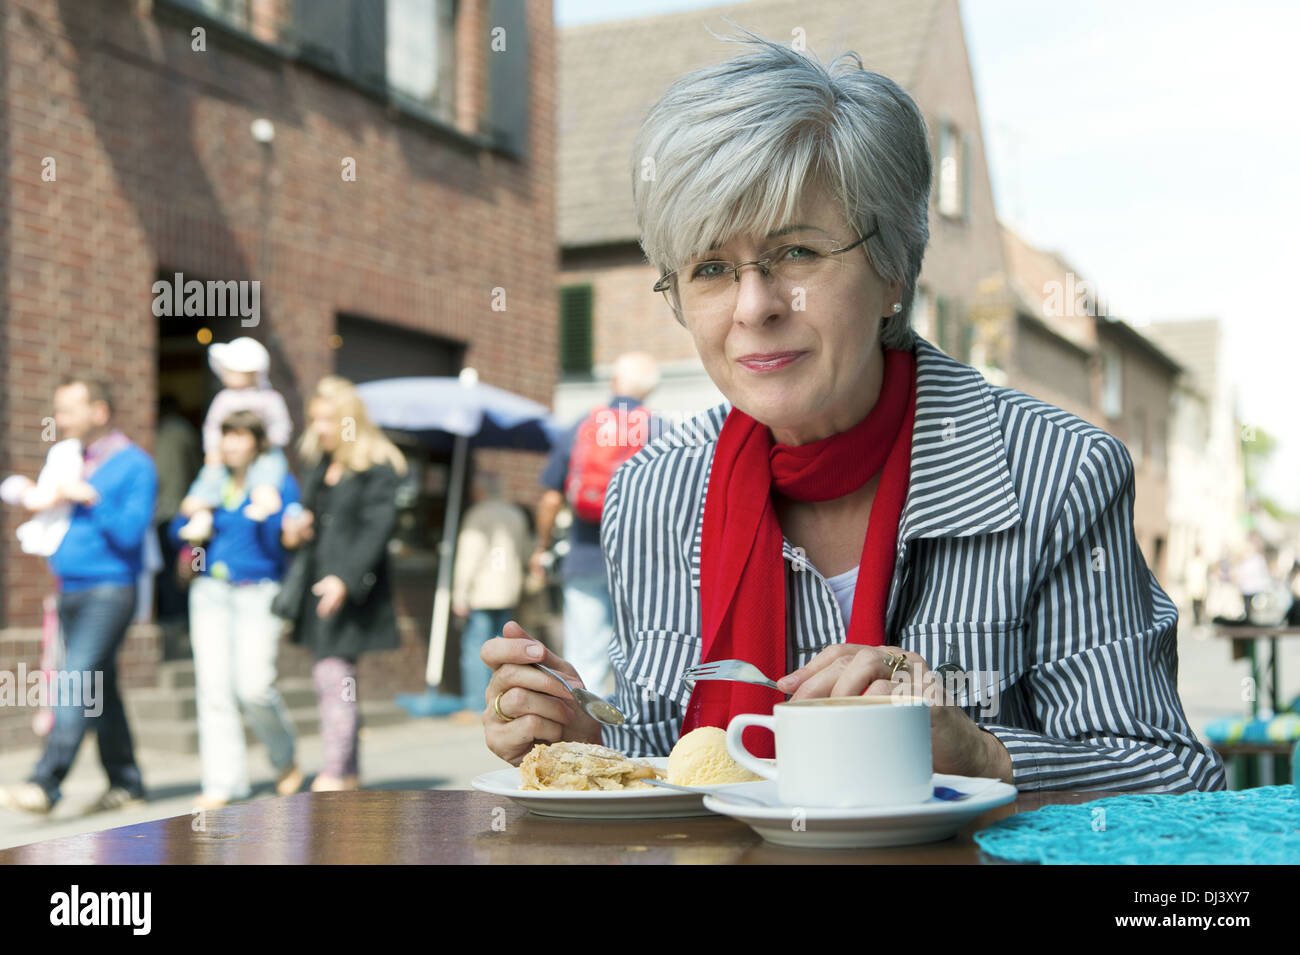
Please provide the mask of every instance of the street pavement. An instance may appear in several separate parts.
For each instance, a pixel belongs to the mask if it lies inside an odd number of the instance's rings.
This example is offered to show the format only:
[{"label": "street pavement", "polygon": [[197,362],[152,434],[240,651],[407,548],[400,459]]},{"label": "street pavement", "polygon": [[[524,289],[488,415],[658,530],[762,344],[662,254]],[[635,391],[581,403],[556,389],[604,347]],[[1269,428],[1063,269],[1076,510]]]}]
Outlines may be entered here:
[{"label": "street pavement", "polygon": [[[0,848],[190,814],[199,792],[199,756],[141,750],[138,755],[150,797],[145,806],[87,817],[78,814],[102,793],[105,783],[93,741],[87,738],[63,788],[65,795],[50,816],[42,818],[0,810]],[[360,750],[361,785],[369,789],[467,789],[475,776],[507,765],[485,749],[481,724],[458,725],[446,718],[424,718],[382,727],[362,727]],[[1191,626],[1189,612],[1181,618],[1179,641],[1179,692],[1192,727],[1201,737],[1209,720],[1244,713],[1243,679],[1249,676],[1248,660],[1232,661],[1229,642],[1208,637],[1208,628]],[[1281,640],[1280,646],[1283,704],[1300,691],[1300,640]],[[275,798],[273,773],[262,746],[248,750],[255,799]],[[0,784],[23,780],[41,755],[36,749],[0,754]],[[299,764],[310,780],[320,761],[320,737],[310,735],[299,742]]]}]

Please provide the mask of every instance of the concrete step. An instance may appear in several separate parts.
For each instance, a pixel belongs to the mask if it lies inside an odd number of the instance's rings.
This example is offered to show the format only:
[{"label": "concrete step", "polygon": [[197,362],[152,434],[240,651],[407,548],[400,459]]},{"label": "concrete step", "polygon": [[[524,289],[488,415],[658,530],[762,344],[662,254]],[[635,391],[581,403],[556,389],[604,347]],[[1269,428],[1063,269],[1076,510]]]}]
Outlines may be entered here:
[{"label": "concrete step", "polygon": [[[148,719],[132,720],[131,729],[136,748],[174,753],[194,754],[198,752],[198,729],[196,719]],[[394,725],[410,721],[411,716],[389,700],[361,702],[361,725],[374,727]],[[318,735],[320,726],[319,711],[315,704],[313,693],[312,703],[291,708],[290,716],[299,737]],[[245,738],[248,745],[260,744],[260,738],[245,724]]]},{"label": "concrete step", "polygon": [[[125,704],[129,719],[134,723],[153,720],[180,721],[197,719],[196,690],[193,686],[178,688],[142,688],[125,691]],[[314,706],[316,702],[316,693],[311,680],[298,677],[280,679],[276,685],[283,699],[291,711],[297,708]]]},{"label": "concrete step", "polygon": [[195,687],[194,666],[193,659],[162,662],[158,666],[158,685],[160,689],[176,689],[191,688]]}]

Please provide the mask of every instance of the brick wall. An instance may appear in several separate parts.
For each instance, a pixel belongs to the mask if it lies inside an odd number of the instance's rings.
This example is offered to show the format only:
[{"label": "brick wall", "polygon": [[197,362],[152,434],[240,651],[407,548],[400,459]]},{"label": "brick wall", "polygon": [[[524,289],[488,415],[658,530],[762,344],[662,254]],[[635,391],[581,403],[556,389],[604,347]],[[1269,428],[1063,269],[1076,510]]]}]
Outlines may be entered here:
[{"label": "brick wall", "polygon": [[[950,354],[964,361],[960,344],[981,282],[1003,271],[1002,249],[982,136],[979,111],[957,2],[940,3],[914,84],[907,91],[924,113],[935,170],[938,166],[940,119],[948,119],[969,142],[970,163],[964,188],[969,191],[969,215],[964,221],[939,214],[937,204],[938,187],[931,189],[930,236],[918,284],[926,288],[932,301],[941,296],[949,300]],[[929,339],[938,346],[938,334]]]},{"label": "brick wall", "polygon": [[1092,400],[1093,374],[1090,358],[1046,332],[1031,321],[1012,318],[1016,328],[1014,362],[1011,369],[1009,385],[1089,420],[1099,417]]},{"label": "brick wall", "polygon": [[[0,7],[0,154],[5,174],[0,190],[0,352],[0,472],[37,473],[49,446],[41,434],[55,384],[66,373],[96,373],[112,379],[119,426],[149,451],[156,403],[157,321],[151,312],[152,284],[161,268],[205,279],[260,279],[262,322],[239,332],[263,339],[281,365],[274,374],[299,421],[301,397],[335,365],[329,342],[337,312],[356,313],[466,343],[465,361],[491,382],[549,406],[556,377],[554,156],[555,68],[551,3],[527,3],[531,75],[528,88],[502,94],[530,96],[529,153],[521,162],[472,143],[487,101],[487,0],[462,0],[456,28],[456,125],[465,138],[396,112],[341,81],[209,28],[206,52],[194,52],[184,14],[121,0],[14,0]],[[6,507],[0,532],[0,629],[39,627],[41,596],[51,588],[44,561],[19,553],[13,532],[21,518]],[[529,508],[536,502],[541,454],[484,451],[478,464],[502,470],[510,494]],[[423,670],[423,636],[384,662],[366,663],[396,677]],[[272,120],[276,136],[268,150],[252,140],[248,125],[258,116]],[[0,645],[0,669],[30,655],[16,639]],[[343,157],[356,159],[356,182],[341,176]],[[53,158],[54,181],[41,179],[45,157]],[[255,17],[255,33],[268,37],[267,17]],[[506,309],[492,308],[496,289],[504,290]],[[271,23],[286,9],[272,3]]]},{"label": "brick wall", "polygon": [[[161,653],[161,639],[158,629],[152,625],[137,625],[130,629],[117,657],[118,685],[128,691],[133,688],[154,686],[157,681],[157,668]],[[40,665],[42,636],[40,628],[11,628],[0,631],[0,674],[5,674],[17,691],[24,694]],[[25,705],[23,697],[15,697],[14,705],[0,705],[0,752],[39,745],[40,739],[32,729],[32,720],[37,711]],[[28,681],[18,681],[20,675],[28,676]]]}]

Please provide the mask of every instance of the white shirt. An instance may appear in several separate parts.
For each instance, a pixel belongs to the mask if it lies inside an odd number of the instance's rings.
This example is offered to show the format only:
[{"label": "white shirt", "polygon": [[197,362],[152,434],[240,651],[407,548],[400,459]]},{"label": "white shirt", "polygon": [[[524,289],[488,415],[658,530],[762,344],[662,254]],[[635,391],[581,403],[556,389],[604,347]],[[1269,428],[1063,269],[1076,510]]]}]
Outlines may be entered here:
[{"label": "white shirt", "polygon": [[834,597],[839,606],[846,631],[848,630],[859,567],[855,567],[843,573],[826,579]]}]

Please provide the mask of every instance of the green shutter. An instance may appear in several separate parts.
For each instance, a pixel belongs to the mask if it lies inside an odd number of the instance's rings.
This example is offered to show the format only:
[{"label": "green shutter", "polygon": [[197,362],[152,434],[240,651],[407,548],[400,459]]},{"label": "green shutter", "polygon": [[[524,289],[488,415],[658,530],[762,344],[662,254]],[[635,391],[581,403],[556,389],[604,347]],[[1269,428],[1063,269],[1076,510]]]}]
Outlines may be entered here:
[{"label": "green shutter", "polygon": [[560,290],[560,312],[559,357],[561,372],[565,374],[590,374],[592,369],[593,351],[592,319],[593,315],[593,289],[591,284],[564,286]]}]

